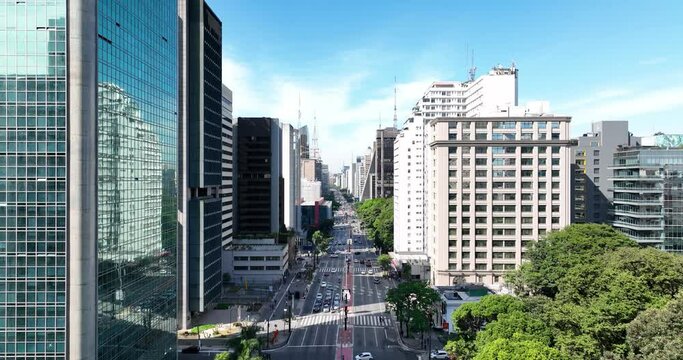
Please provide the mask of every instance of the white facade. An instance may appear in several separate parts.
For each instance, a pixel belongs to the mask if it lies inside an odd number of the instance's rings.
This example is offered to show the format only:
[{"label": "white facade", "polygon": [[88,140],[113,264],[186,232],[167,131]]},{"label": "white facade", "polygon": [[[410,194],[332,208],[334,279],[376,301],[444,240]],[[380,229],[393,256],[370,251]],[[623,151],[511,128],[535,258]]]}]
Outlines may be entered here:
[{"label": "white facade", "polygon": [[288,267],[289,260],[288,247],[286,244],[277,244],[274,239],[234,239],[232,243],[223,250],[223,272],[231,274],[233,283],[238,284],[271,284],[282,279]]},{"label": "white facade", "polygon": [[425,179],[429,165],[425,162],[426,152],[425,140],[427,123],[432,119],[444,117],[454,118],[479,116],[484,113],[494,113],[500,110],[507,111],[517,105],[517,69],[513,66],[507,69],[497,65],[488,73],[472,81],[461,82],[457,81],[440,81],[432,83],[415,105],[412,117],[405,122],[394,144],[394,250],[398,253],[427,251],[426,237],[428,230],[425,223],[427,213]]},{"label": "white facade", "polygon": [[500,283],[505,272],[514,269],[521,264],[525,251],[531,243],[548,232],[561,229],[571,222],[571,197],[569,117],[541,116],[533,115],[517,116],[524,113],[525,108],[515,108],[516,117],[497,117],[461,118],[441,118],[430,121],[427,130],[428,148],[427,152],[426,191],[428,214],[428,255],[430,259],[432,285],[449,285],[456,281],[492,284]]},{"label": "white facade", "polygon": [[321,197],[321,181],[312,181],[305,179],[301,179],[301,196],[304,202],[313,201],[318,201]]},{"label": "white facade", "polygon": [[294,129],[290,124],[281,123],[282,133],[282,174],[284,181],[284,222],[286,227],[300,233],[301,229],[300,212],[300,191],[301,187],[300,166],[300,150],[298,130]]},{"label": "white facade", "polygon": [[424,153],[425,149],[424,142],[424,120],[422,116],[417,115],[406,121],[394,144],[394,229],[398,229],[394,235],[394,251],[398,253],[409,252],[426,252],[424,220],[425,215],[424,172]]}]

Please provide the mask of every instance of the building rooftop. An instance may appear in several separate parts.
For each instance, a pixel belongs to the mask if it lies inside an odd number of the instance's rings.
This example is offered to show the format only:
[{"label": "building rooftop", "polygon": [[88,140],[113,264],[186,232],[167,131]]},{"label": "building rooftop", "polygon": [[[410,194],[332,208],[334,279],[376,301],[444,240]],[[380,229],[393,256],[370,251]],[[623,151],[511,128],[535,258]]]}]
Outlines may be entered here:
[{"label": "building rooftop", "polygon": [[486,287],[482,285],[472,284],[458,284],[460,285],[448,286],[438,286],[434,288],[447,300],[451,300],[456,301],[460,300],[471,301],[476,300],[486,295],[493,294],[493,292]]}]

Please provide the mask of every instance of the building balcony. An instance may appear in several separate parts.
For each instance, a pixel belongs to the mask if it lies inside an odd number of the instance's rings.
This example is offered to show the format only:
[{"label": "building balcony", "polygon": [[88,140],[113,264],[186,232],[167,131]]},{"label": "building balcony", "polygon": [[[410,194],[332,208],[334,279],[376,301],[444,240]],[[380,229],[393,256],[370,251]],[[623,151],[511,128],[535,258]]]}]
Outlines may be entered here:
[{"label": "building balcony", "polygon": [[664,215],[660,212],[652,211],[634,211],[620,210],[614,209],[616,210],[613,210],[614,215],[620,215],[632,217],[637,218],[660,218]]},{"label": "building balcony", "polygon": [[634,205],[638,206],[639,205],[661,205],[662,201],[659,199],[639,199],[627,198],[629,199],[621,198],[614,198],[613,201],[614,205],[615,204]]},{"label": "building balcony", "polygon": [[615,185],[613,188],[616,193],[616,191],[621,192],[625,192],[646,193],[661,193],[663,189],[662,188],[654,187],[631,186],[619,186]]},{"label": "building balcony", "polygon": [[616,220],[611,224],[615,227],[641,231],[656,230],[663,231],[664,229],[663,224],[648,224],[630,223],[622,221]]}]

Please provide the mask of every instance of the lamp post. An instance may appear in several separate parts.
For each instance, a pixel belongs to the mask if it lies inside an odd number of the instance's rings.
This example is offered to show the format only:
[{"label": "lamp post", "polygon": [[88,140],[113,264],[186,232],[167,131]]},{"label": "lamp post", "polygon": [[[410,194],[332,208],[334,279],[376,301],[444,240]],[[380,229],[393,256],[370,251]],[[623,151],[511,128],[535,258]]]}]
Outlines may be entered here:
[{"label": "lamp post", "polygon": [[267,319],[267,326],[266,343],[266,348],[269,348],[270,341],[269,332],[270,325],[269,324],[269,319]]}]

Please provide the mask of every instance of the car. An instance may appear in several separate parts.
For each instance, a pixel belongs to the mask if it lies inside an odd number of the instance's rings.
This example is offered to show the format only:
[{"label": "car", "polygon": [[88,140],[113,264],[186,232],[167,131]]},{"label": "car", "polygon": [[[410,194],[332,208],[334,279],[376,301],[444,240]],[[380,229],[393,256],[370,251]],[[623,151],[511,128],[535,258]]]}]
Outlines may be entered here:
[{"label": "car", "polygon": [[354,259],[354,263],[359,263],[359,260],[358,259]]},{"label": "car", "polygon": [[325,288],[327,287],[327,283],[324,281],[322,281],[320,285],[320,287]]},{"label": "car", "polygon": [[338,271],[336,270],[338,269],[335,268],[331,269],[332,274],[333,273],[336,273]]},{"label": "car", "polygon": [[340,298],[340,294],[338,293],[337,292],[334,296],[335,301],[338,301]]},{"label": "car", "polygon": [[342,278],[340,278],[342,277],[338,278],[338,283],[340,283],[341,285],[342,281]]},{"label": "car", "polygon": [[323,276],[327,277],[328,275],[329,277],[329,273],[324,273]]},{"label": "car", "polygon": [[370,352],[364,352],[355,356],[355,360],[374,360],[374,358]]},{"label": "car", "polygon": [[332,309],[334,311],[339,310],[340,306],[340,302],[339,301],[335,301],[333,304]]},{"label": "car", "polygon": [[354,254],[356,255],[360,255],[360,252],[359,251],[355,251]]},{"label": "car", "polygon": [[322,311],[325,312],[330,312],[330,306],[326,304],[326,305],[323,306]]},{"label": "car", "polygon": [[182,349],[181,352],[182,353],[190,353],[197,354],[200,352],[200,348],[196,345],[193,345]]},{"label": "car", "polygon": [[380,279],[376,277],[373,279],[373,283],[378,284],[380,283]]},{"label": "car", "polygon": [[367,272],[368,275],[373,275],[374,273],[375,272],[371,269],[370,268]]},{"label": "car", "polygon": [[332,254],[331,253],[330,258],[338,258],[339,257],[338,254],[334,253],[336,254]]},{"label": "car", "polygon": [[365,260],[363,259],[361,259],[359,263],[362,265],[363,264],[365,264]]},{"label": "car", "polygon": [[366,271],[364,270],[362,270],[361,273],[361,275],[366,275]]},{"label": "car", "polygon": [[317,293],[316,296],[316,300],[315,300],[316,302],[321,300],[323,299],[323,295],[321,293]]},{"label": "car", "polygon": [[446,351],[442,350],[433,350],[430,355],[430,359],[449,359],[448,354]]},{"label": "car", "polygon": [[315,314],[315,312],[320,312],[321,310],[321,308],[322,304],[315,303],[312,309],[312,310]]}]

